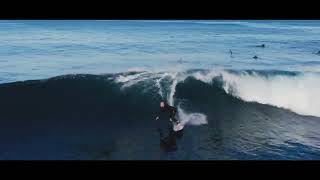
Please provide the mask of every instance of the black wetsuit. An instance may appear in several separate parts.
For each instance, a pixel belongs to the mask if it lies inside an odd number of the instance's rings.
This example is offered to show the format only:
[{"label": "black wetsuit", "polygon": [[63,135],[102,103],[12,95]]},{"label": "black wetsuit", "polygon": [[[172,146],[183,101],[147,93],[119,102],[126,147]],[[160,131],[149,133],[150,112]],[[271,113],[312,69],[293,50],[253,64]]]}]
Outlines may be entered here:
[{"label": "black wetsuit", "polygon": [[[167,152],[176,151],[178,148],[176,141],[176,139],[180,139],[181,138],[183,134],[182,130],[176,132],[171,128],[171,124],[170,126],[168,135],[164,135],[162,129],[158,128],[158,130],[160,134],[160,145],[163,150]],[[167,113],[169,117],[173,122],[177,124],[179,122],[175,117],[175,116],[177,112],[177,108],[171,106],[167,104],[164,104],[166,105],[162,108],[160,108],[160,110],[158,113],[158,117],[163,113]]]},{"label": "black wetsuit", "polygon": [[174,107],[167,104],[164,104],[166,105],[162,108],[160,108],[160,112],[158,114],[158,118],[160,114],[164,112],[168,113],[169,117],[174,123],[178,123],[179,121],[175,118],[176,112],[177,114],[177,109]]}]

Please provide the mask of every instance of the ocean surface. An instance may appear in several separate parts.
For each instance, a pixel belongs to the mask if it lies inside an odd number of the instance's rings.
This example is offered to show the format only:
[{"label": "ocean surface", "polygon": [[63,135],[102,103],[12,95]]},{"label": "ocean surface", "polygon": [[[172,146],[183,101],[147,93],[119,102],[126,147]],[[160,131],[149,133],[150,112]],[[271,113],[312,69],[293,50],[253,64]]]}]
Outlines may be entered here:
[{"label": "ocean surface", "polygon": [[[0,20],[0,159],[5,160],[43,160],[83,159],[112,160],[158,160],[258,160],[320,160],[320,20],[314,20],[143,20],[15,20]],[[185,126],[182,132],[174,132],[165,114],[155,121],[161,100],[166,100],[169,104],[179,108],[177,117]]]}]

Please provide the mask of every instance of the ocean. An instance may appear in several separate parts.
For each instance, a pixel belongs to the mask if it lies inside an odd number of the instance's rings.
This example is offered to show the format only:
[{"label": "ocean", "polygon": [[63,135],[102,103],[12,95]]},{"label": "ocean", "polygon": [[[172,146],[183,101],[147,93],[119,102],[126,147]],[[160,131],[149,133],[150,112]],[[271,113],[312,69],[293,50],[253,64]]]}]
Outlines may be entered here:
[{"label": "ocean", "polygon": [[[320,154],[320,44],[320,20],[315,20],[0,20],[0,159],[5,160],[73,160],[77,159],[84,160],[254,160],[320,160]],[[185,126],[182,132],[174,133],[168,119],[165,115],[157,121],[155,119],[162,99],[178,109],[177,117]]]}]

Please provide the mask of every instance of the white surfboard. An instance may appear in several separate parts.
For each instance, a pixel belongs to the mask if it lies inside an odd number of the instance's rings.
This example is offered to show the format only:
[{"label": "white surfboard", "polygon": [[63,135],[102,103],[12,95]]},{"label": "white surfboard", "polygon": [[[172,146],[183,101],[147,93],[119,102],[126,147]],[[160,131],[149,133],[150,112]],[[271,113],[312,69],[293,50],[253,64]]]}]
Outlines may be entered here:
[{"label": "white surfboard", "polygon": [[183,123],[179,123],[177,124],[173,123],[173,130],[175,131],[179,131],[183,129],[185,127],[181,124]]}]

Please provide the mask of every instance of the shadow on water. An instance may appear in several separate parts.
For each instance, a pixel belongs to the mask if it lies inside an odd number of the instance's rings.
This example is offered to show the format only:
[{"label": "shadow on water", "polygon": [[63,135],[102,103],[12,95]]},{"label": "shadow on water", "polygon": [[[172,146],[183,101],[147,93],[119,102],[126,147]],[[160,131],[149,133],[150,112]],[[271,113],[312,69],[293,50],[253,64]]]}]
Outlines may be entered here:
[{"label": "shadow on water", "polygon": [[173,129],[169,127],[168,130],[169,132],[167,136],[165,136],[162,130],[163,129],[158,129],[158,130],[160,137],[160,145],[161,149],[165,152],[173,152],[178,150],[177,140],[181,139],[183,135],[183,130],[177,131],[178,132],[171,130]]},{"label": "shadow on water", "polygon": [[87,143],[81,144],[76,145],[73,150],[74,155],[75,155],[79,158],[83,159],[100,160],[104,160],[111,159],[114,152],[115,153],[117,150],[115,141],[110,143],[98,144]]}]

